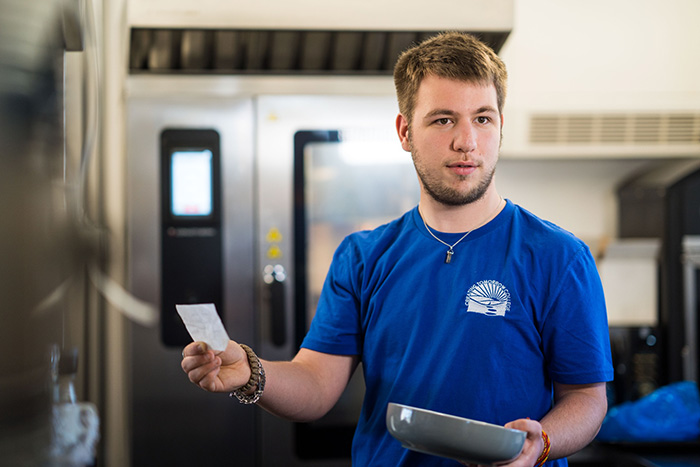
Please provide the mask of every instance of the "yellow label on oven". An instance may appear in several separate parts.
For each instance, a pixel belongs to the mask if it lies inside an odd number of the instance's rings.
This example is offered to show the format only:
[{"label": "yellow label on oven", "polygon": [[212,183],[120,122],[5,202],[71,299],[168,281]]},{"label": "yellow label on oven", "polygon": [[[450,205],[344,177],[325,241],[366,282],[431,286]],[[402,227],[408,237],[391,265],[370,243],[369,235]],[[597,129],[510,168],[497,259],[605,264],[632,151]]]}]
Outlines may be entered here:
[{"label": "yellow label on oven", "polygon": [[283,237],[280,231],[276,227],[272,227],[267,233],[265,238],[268,243],[278,243],[282,241]]},{"label": "yellow label on oven", "polygon": [[277,259],[282,257],[282,251],[277,244],[273,244],[268,248],[267,253],[267,257],[270,259]]}]

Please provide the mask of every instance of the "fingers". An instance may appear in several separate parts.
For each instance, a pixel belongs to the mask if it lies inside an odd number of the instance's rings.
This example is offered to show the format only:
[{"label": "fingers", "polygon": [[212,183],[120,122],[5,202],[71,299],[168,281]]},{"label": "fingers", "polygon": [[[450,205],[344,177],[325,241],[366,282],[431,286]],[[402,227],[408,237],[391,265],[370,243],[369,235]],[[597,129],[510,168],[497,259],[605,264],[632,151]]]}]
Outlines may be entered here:
[{"label": "fingers", "polygon": [[192,342],[185,347],[182,352],[182,357],[184,358],[188,356],[191,356],[203,354],[207,351],[207,344],[203,342]]},{"label": "fingers", "polygon": [[182,353],[183,359],[181,363],[182,370],[186,373],[191,382],[206,390],[213,391],[215,387],[216,380],[221,366],[221,359],[215,355],[213,351],[207,348],[206,344],[202,342],[193,342],[184,348]]},{"label": "fingers", "polygon": [[521,430],[527,432],[527,437],[520,455],[512,462],[504,465],[515,467],[528,467],[532,466],[539,455],[542,451],[542,447],[543,443],[541,438],[542,428],[541,424],[537,421],[529,419],[520,419],[510,422],[505,425],[506,428]]},{"label": "fingers", "polygon": [[194,369],[212,361],[214,356],[215,356],[213,352],[208,350],[206,344],[202,342],[193,342],[185,347],[182,352],[182,358],[181,367],[187,374]]},{"label": "fingers", "polygon": [[531,433],[539,436],[542,430],[541,425],[538,421],[533,420],[529,419],[519,419],[508,423],[505,426],[505,428],[515,429],[527,432],[529,436]]},{"label": "fingers", "polygon": [[250,369],[247,358],[246,353],[240,345],[233,341],[229,341],[227,348],[223,351],[215,352],[202,342],[195,342],[188,345],[183,349],[181,366],[191,382],[208,391],[213,392],[229,391],[245,384],[250,377]]},{"label": "fingers", "polygon": [[189,373],[188,376],[191,381],[198,386],[203,389],[210,392],[218,392],[218,380],[220,369],[220,359],[219,364],[205,365]]}]

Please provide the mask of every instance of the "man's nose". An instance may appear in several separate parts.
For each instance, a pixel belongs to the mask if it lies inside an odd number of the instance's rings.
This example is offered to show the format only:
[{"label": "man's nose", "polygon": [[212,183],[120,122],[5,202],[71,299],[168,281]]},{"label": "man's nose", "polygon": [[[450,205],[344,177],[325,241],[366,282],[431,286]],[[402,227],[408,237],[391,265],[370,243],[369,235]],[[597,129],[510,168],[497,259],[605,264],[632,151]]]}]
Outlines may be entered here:
[{"label": "man's nose", "polygon": [[475,150],[477,146],[476,135],[475,129],[468,124],[465,124],[455,127],[455,133],[452,145],[454,151],[465,153],[470,152]]}]

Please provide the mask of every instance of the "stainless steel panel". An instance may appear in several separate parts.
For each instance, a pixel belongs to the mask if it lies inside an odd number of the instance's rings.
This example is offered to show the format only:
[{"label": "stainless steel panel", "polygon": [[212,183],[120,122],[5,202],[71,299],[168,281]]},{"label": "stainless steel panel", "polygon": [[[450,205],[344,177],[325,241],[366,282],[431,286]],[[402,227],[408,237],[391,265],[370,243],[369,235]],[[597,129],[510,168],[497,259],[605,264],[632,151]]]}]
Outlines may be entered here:
[{"label": "stainless steel panel", "polygon": [[[257,98],[256,119],[256,173],[258,197],[256,205],[259,228],[256,232],[259,262],[257,266],[258,285],[262,287],[263,269],[269,263],[281,264],[287,272],[287,290],[294,290],[293,275],[295,258],[293,250],[294,230],[293,210],[295,205],[293,176],[294,152],[293,144],[295,132],[302,130],[339,130],[350,139],[368,138],[376,142],[380,141],[400,147],[395,133],[394,121],[398,111],[394,98],[389,97],[345,96],[262,96]],[[288,314],[286,346],[278,347],[271,344],[269,330],[265,325],[267,306],[261,303],[261,341],[263,357],[269,359],[288,359],[298,351],[294,343],[292,315]],[[291,294],[286,295],[287,310],[293,310],[293,300]],[[406,153],[405,158],[410,161],[410,154]]]},{"label": "stainless steel panel", "polygon": [[213,68],[217,70],[230,70],[240,68],[242,61],[242,44],[241,33],[237,31],[229,31],[224,30],[215,32],[214,48],[215,50]]},{"label": "stainless steel panel", "polygon": [[291,31],[275,31],[272,35],[270,54],[269,65],[271,70],[287,70],[296,67],[298,51],[299,33]]},{"label": "stainless steel panel", "polygon": [[182,32],[182,36],[180,52],[180,64],[183,69],[196,70],[206,68],[210,65],[208,60],[208,56],[205,52],[206,48],[211,48],[211,38],[206,31],[200,30],[190,30]]},{"label": "stainless steel panel", "polygon": [[363,37],[362,33],[349,31],[335,33],[334,37],[332,54],[330,55],[331,65],[331,69],[346,71],[355,69],[360,58],[360,54]]},{"label": "stainless steel panel", "polygon": [[302,38],[299,63],[300,70],[324,70],[328,65],[328,51],[330,47],[332,34],[327,31],[308,31],[303,33]]},{"label": "stainless steel panel", "polygon": [[[397,110],[395,100],[389,97],[329,96],[261,96],[257,102],[257,155],[256,178],[258,182],[258,248],[260,277],[264,276],[265,266],[278,263],[286,272],[285,307],[288,311],[287,316],[285,345],[276,345],[271,337],[271,311],[262,290],[260,294],[260,338],[259,354],[264,358],[286,360],[298,352],[294,312],[306,314],[306,310],[295,310],[295,269],[300,259],[295,257],[294,247],[295,241],[294,209],[309,209],[309,205],[300,206],[299,194],[294,192],[294,136],[300,130],[340,130],[345,141],[363,142],[377,150],[381,148],[396,152],[410,164],[410,155],[401,151],[394,127]],[[317,459],[301,458],[297,450],[300,439],[295,424],[262,414],[261,460],[263,465],[308,466],[350,466],[349,458],[331,458]],[[343,401],[331,417],[315,423],[317,427],[337,426],[341,424],[352,429],[362,395],[363,387],[361,378],[355,378],[353,390],[343,396]],[[336,235],[318,252],[313,254],[316,262],[328,264],[341,235]],[[352,199],[362,187],[342,185],[334,196]],[[332,157],[337,156],[338,147],[328,147],[321,144],[308,150],[321,157],[330,151]],[[369,227],[355,220],[343,234],[360,227]],[[326,276],[321,265],[313,275]],[[415,174],[410,174],[408,182],[415,186]],[[361,159],[362,149],[355,147],[355,154]],[[260,287],[264,287],[264,281],[259,281]]]},{"label": "stainless steel panel", "polygon": [[[250,99],[154,98],[133,95],[128,101],[128,239],[129,288],[137,297],[158,304],[160,295],[160,158],[159,135],[164,128],[210,128],[219,131],[221,140],[225,294],[223,315],[230,338],[256,346],[254,331],[253,241],[253,104]],[[132,325],[130,329],[130,400],[133,465],[219,465],[255,466],[255,427],[256,409],[239,405],[224,395],[209,394],[192,385],[180,368],[181,349],[164,347],[158,329]]]},{"label": "stainless steel panel", "polygon": [[72,78],[64,67],[64,44],[60,26],[59,2],[19,1],[0,2],[0,29],[2,36],[0,51],[0,214],[2,221],[0,228],[0,362],[0,465],[50,465],[52,441],[52,395],[51,348],[66,348],[79,342],[83,334],[71,334],[72,329],[80,330],[82,310],[75,306],[74,296],[81,292],[82,270],[87,259],[87,232],[78,230],[82,226],[75,188],[74,162],[64,150],[66,142],[65,101],[65,83]]},{"label": "stainless steel panel", "polygon": [[[298,352],[298,337],[295,332],[294,135],[302,129],[339,129],[348,141],[370,140],[375,149],[380,145],[389,146],[410,163],[410,155],[400,151],[393,124],[397,111],[395,100],[388,96],[282,96],[230,97],[244,92],[215,92],[223,86],[230,91],[229,80],[216,81],[210,88],[202,80],[182,80],[179,87],[167,92],[169,84],[159,78],[151,80],[139,79],[128,100],[128,153],[129,287],[136,296],[158,304],[160,293],[160,239],[159,135],[163,128],[215,128],[221,135],[225,253],[225,324],[232,339],[252,345],[264,360],[288,360]],[[335,467],[351,465],[349,457],[313,459],[298,455],[296,424],[276,418],[257,408],[239,406],[224,395],[209,394],[194,387],[180,369],[180,348],[165,348],[160,342],[159,330],[132,325],[129,346],[131,350],[131,409],[135,465],[159,464],[181,465],[206,461],[210,465]],[[344,396],[344,401],[334,415],[319,422],[318,427],[342,425],[352,428],[362,391],[362,378],[357,378],[360,388]],[[310,150],[335,157],[338,148],[319,147]],[[334,245],[324,245],[330,253]]]}]

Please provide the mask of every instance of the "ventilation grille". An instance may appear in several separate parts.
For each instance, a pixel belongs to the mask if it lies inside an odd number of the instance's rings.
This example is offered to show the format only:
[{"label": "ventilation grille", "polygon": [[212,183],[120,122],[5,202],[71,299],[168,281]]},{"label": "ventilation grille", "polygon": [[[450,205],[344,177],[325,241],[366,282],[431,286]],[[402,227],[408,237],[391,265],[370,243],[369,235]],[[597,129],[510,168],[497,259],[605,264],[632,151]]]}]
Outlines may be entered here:
[{"label": "ventilation grille", "polygon": [[548,145],[566,145],[570,146],[583,145],[700,145],[700,113],[644,113],[642,114],[586,114],[566,115],[548,114],[536,115],[531,118],[529,139],[531,144]]},{"label": "ventilation grille", "polygon": [[[435,31],[408,32],[404,31],[334,31],[300,30],[215,30],[133,28],[131,32],[130,53],[130,73],[243,74],[372,74],[391,75],[398,55],[412,44],[439,33]],[[508,36],[508,32],[473,32],[498,52]]]}]

